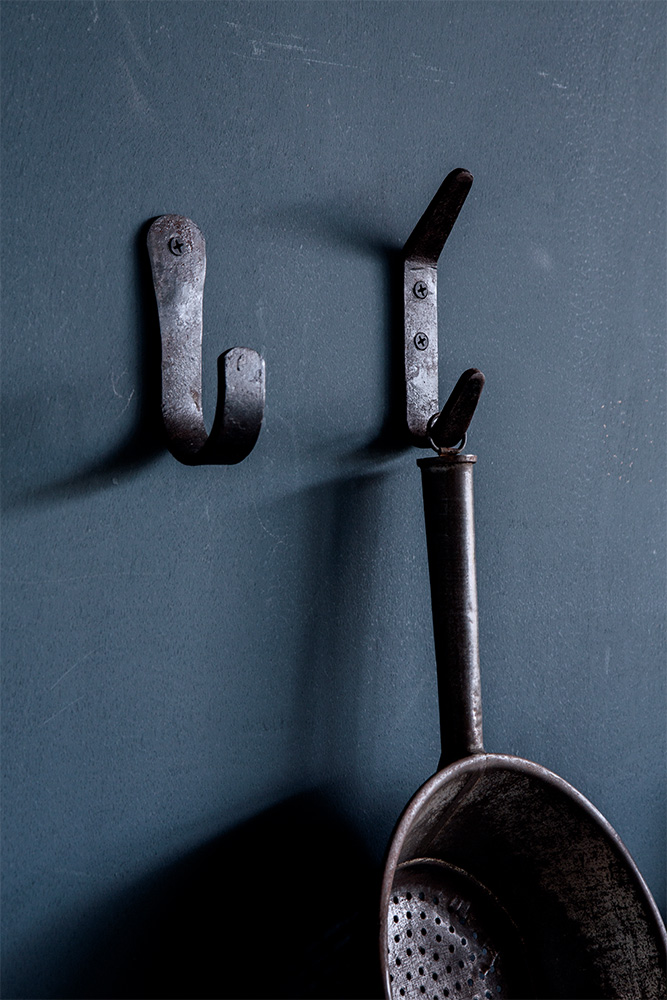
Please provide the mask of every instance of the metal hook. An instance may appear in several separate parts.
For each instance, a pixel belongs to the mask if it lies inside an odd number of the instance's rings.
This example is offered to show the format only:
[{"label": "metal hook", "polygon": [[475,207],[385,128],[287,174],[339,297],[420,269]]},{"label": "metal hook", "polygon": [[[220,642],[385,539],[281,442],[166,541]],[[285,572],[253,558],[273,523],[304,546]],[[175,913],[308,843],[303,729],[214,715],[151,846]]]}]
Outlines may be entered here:
[{"label": "metal hook", "polygon": [[404,246],[404,335],[407,423],[413,443],[420,447],[451,448],[463,439],[470,423],[484,384],[484,375],[477,369],[469,369],[462,375],[444,407],[439,411],[438,398],[437,264],[439,257],[471,187],[473,178],[467,170],[455,169],[447,176]]},{"label": "metal hook", "polygon": [[238,463],[246,457],[255,445],[262,423],[265,399],[265,364],[263,358],[253,349],[234,347],[218,357],[218,398],[211,434],[207,434],[202,412],[202,330],[203,294],[206,266],[205,240],[200,230],[189,218],[176,215],[166,215],[157,219],[149,229],[147,241],[157,302],[162,346],[162,411],[170,451],[179,461],[189,465]]}]

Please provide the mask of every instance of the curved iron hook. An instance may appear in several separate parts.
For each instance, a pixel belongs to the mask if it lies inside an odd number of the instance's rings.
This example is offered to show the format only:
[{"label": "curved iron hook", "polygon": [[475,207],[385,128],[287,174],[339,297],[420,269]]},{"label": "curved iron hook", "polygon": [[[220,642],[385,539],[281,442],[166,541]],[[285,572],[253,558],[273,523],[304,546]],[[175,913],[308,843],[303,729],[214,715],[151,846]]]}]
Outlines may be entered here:
[{"label": "curved iron hook", "polygon": [[245,458],[255,445],[262,423],[265,399],[265,364],[263,358],[253,349],[234,347],[218,357],[218,398],[211,434],[207,434],[202,411],[202,336],[203,294],[206,266],[205,240],[200,230],[189,218],[176,215],[166,215],[157,219],[148,230],[147,242],[158,309],[162,347],[162,412],[170,451],[181,462],[188,465],[215,464],[236,464]]},{"label": "curved iron hook", "polygon": [[413,444],[423,447],[451,448],[462,440],[472,419],[484,382],[484,375],[477,369],[469,369],[462,375],[444,407],[439,411],[438,394],[437,264],[439,257],[472,185],[473,177],[467,170],[455,169],[446,177],[404,246],[404,326],[407,423]]}]

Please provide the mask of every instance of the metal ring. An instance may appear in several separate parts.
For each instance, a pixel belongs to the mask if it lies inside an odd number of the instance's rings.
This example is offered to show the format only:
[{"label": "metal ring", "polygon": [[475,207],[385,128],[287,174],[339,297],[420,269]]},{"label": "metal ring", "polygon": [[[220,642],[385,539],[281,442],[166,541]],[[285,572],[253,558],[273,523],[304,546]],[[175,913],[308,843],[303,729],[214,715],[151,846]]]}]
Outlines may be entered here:
[{"label": "metal ring", "polygon": [[467,441],[467,432],[464,432],[463,436],[457,446],[447,448],[437,446],[433,440],[430,432],[432,427],[441,414],[439,410],[430,418],[427,424],[426,433],[430,446],[441,458],[445,452],[452,453],[460,453],[465,449]]}]

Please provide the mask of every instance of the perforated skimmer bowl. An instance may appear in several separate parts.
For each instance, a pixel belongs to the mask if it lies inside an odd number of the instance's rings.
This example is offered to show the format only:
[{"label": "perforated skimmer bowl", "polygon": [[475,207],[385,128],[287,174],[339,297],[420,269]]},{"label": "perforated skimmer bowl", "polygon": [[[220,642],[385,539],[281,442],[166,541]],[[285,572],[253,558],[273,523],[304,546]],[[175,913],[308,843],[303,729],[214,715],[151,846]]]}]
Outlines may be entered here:
[{"label": "perforated skimmer bowl", "polygon": [[654,1000],[667,997],[667,936],[657,908],[637,868],[620,838],[592,804],[564,780],[537,764],[511,756],[484,753],[482,739],[474,547],[472,473],[475,457],[454,452],[421,461],[437,662],[442,753],[439,771],[420,788],[401,816],[389,848],[383,881],[380,948],[386,996],[392,1000],[465,1000],[532,998]]}]

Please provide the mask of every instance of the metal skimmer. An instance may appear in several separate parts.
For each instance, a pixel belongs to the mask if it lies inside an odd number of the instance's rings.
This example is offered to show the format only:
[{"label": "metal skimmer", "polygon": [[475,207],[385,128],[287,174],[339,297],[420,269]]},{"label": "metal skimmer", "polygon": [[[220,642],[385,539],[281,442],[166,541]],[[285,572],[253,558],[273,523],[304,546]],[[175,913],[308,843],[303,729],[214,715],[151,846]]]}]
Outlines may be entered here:
[{"label": "metal skimmer", "polygon": [[483,747],[473,509],[473,471],[476,458],[452,447],[465,435],[485,381],[476,368],[465,372],[440,414],[428,414],[437,393],[437,358],[419,360],[436,340],[435,273],[438,256],[473,180],[466,171],[454,171],[445,181],[405,247],[405,329],[408,426],[416,445],[431,445],[440,455],[420,460],[433,615],[442,752],[438,772],[419,789],[401,816],[388,851],[383,881],[380,947],[386,997],[437,1000],[509,1000],[517,997],[570,1000],[656,1000],[667,997],[667,934],[650,892],[620,838],[592,804],[564,780],[535,763],[506,755],[486,753]]}]

